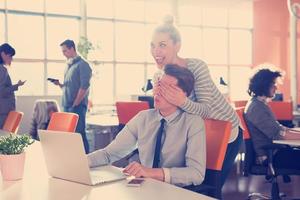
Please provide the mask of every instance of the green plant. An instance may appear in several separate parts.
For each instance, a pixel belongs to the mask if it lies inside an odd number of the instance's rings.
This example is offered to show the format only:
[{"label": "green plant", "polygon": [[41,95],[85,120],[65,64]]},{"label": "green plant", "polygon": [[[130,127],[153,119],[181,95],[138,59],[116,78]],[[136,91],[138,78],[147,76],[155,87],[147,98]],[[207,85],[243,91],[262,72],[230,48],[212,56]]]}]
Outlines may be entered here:
[{"label": "green plant", "polygon": [[0,137],[0,154],[10,155],[13,154],[19,154],[23,153],[25,148],[33,143],[35,141],[28,135],[21,135],[11,134],[9,135]]},{"label": "green plant", "polygon": [[88,38],[81,36],[78,44],[77,47],[78,52],[86,59],[87,59],[87,57],[90,51],[95,49],[95,48],[92,43],[92,42],[89,41]]}]

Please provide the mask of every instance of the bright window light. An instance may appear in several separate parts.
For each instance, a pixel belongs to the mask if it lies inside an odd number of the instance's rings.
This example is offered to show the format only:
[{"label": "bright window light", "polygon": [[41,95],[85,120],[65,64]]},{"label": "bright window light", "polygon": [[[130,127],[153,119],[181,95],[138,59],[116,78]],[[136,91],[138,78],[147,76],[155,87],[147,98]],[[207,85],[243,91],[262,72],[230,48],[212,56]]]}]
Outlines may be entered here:
[{"label": "bright window light", "polygon": [[212,29],[208,28],[203,30],[203,57],[205,62],[212,64],[227,64],[228,48],[228,38],[227,34],[228,34],[227,30],[223,29]]},{"label": "bright window light", "polygon": [[180,52],[179,52],[181,56],[186,57],[195,58],[199,58],[203,57],[202,48],[203,47],[202,40],[202,31],[200,28],[188,27],[181,27],[180,30],[181,35],[182,39],[182,44]]},{"label": "bright window light", "polygon": [[0,8],[4,8],[5,7],[4,2],[4,0],[1,0],[0,3]]},{"label": "bright window light", "polygon": [[115,0],[115,17],[118,19],[132,20],[143,21],[144,19],[144,2],[139,0]]},{"label": "bright window light", "polygon": [[145,37],[146,43],[144,47],[146,54],[146,61],[152,63],[150,62],[154,62],[153,58],[151,54],[151,45],[152,37],[154,30],[158,25],[156,24],[147,24],[146,27],[145,33]]},{"label": "bright window light", "polygon": [[12,65],[9,70],[13,84],[16,84],[19,80],[23,80],[22,81],[26,80],[26,83],[22,86],[19,89],[16,93],[16,95],[43,95],[44,93],[44,75],[43,77],[44,71],[44,65],[42,62],[38,63],[29,63],[13,62]]},{"label": "bright window light", "polygon": [[251,65],[252,61],[252,35],[250,31],[244,30],[231,30],[230,33],[230,64],[234,64],[243,65],[243,64],[247,65]]},{"label": "bright window light", "polygon": [[217,87],[220,91],[220,92],[224,94],[228,93],[228,86],[222,85],[220,84],[220,80],[221,76],[222,78],[227,85],[228,83],[228,68],[225,66],[209,66],[209,69],[211,77],[213,81]]},{"label": "bright window light", "polygon": [[[48,77],[45,78],[50,78],[59,79],[59,80],[62,84],[64,80],[64,72],[66,68],[66,64],[65,63],[61,63],[49,62],[47,64],[47,71]],[[51,95],[61,95],[62,93],[61,88],[60,88],[52,83],[48,81],[47,80],[48,94]]]},{"label": "bright window light", "polygon": [[158,1],[160,0],[152,0],[150,1],[146,1],[145,16],[147,22],[149,22],[162,23],[165,15],[173,13],[171,11],[171,4],[170,0]]},{"label": "bright window light", "polygon": [[[8,40],[11,45],[16,48],[16,56],[14,57],[21,58],[40,58],[38,59],[44,58],[44,35],[43,18],[40,16],[20,15],[12,14],[8,14]],[[30,26],[35,28],[28,30],[28,23],[23,22],[30,22]]]},{"label": "bright window light", "polygon": [[93,103],[94,104],[112,104],[113,102],[113,65],[111,64],[101,64],[99,65],[92,65],[93,71],[93,75],[91,80],[90,97],[88,98],[92,99]]},{"label": "bright window light", "polygon": [[179,10],[178,12],[179,16],[180,24],[197,25],[201,25],[202,23],[202,7],[198,5],[183,4],[185,3],[183,1],[182,3],[177,6],[179,6],[178,9]]},{"label": "bright window light", "polygon": [[46,0],[46,7],[47,13],[63,14],[68,15],[74,15],[78,16],[79,14],[80,9],[79,4],[79,0]]},{"label": "bright window light", "polygon": [[[7,7],[8,9],[17,10],[27,11],[42,12],[44,11],[44,0],[25,0],[27,1],[21,0],[7,0]],[[4,0],[0,1],[3,2],[4,2]]]},{"label": "bright window light", "polygon": [[247,90],[249,82],[250,77],[252,72],[250,67],[240,66],[242,67],[231,67],[230,72],[230,92],[231,100],[235,101],[236,100],[245,100],[249,99],[249,94],[248,96]]},{"label": "bright window light", "polygon": [[101,0],[86,0],[87,14],[87,16],[92,17],[113,18],[113,1]]},{"label": "bright window light", "polygon": [[[90,60],[109,61],[113,60],[113,23],[111,22],[102,21],[94,20],[88,20],[87,25],[87,32],[88,38],[93,44],[96,48],[95,50],[91,51],[90,55],[89,53],[89,58]],[[96,47],[99,46],[99,48]]]},{"label": "bright window light", "polygon": [[203,25],[211,26],[222,27],[226,27],[228,23],[227,20],[227,13],[228,15],[227,9],[223,8],[204,8],[203,11]]},{"label": "bright window light", "polygon": [[122,96],[129,96],[133,94],[142,94],[142,88],[144,84],[144,66],[142,65],[137,65],[129,64],[131,65],[125,64],[119,64],[115,67],[117,67],[116,76],[117,96],[121,95]]},{"label": "bright window light", "polygon": [[4,43],[5,39],[5,33],[4,30],[5,32],[4,25],[5,25],[4,20],[4,16],[1,12],[0,15],[0,42],[1,44]]},{"label": "bright window light", "polygon": [[143,24],[123,23],[116,23],[116,57],[118,61],[144,61],[145,59],[145,53],[144,51],[145,47],[145,27]]},{"label": "bright window light", "polygon": [[253,11],[252,13],[253,7],[253,2],[251,1],[246,2],[246,1],[238,4],[229,10],[229,25],[230,27],[249,28],[253,28]]},{"label": "bright window light", "polygon": [[147,79],[153,79],[154,75],[158,70],[157,66],[155,65],[150,65],[150,63],[147,67]]},{"label": "bright window light", "polygon": [[64,57],[61,51],[61,49],[60,45],[64,40],[68,39],[72,39],[77,45],[77,43],[79,39],[79,27],[78,20],[74,19],[63,18],[49,17],[47,19],[47,27],[48,31],[47,36],[47,48],[48,58],[53,59],[64,59]]}]

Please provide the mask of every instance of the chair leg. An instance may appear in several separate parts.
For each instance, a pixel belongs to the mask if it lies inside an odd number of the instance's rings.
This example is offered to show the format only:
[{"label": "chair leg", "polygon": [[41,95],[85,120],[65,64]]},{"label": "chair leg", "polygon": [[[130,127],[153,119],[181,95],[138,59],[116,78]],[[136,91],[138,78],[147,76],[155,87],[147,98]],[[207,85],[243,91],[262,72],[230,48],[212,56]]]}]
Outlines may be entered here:
[{"label": "chair leg", "polygon": [[271,192],[272,200],[280,200],[281,198],[280,199],[279,189],[276,177],[274,177],[272,183],[272,190]]}]

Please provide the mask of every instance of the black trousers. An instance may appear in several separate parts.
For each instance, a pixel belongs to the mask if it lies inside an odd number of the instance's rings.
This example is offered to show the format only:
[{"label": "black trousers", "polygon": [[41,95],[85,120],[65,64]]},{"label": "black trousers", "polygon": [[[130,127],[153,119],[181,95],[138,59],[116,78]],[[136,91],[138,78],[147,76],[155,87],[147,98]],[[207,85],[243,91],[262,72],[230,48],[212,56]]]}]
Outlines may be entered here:
[{"label": "black trousers", "polygon": [[273,164],[275,168],[279,168],[294,169],[300,170],[300,149],[288,147],[286,148],[280,149],[279,151],[275,153],[273,160]]}]

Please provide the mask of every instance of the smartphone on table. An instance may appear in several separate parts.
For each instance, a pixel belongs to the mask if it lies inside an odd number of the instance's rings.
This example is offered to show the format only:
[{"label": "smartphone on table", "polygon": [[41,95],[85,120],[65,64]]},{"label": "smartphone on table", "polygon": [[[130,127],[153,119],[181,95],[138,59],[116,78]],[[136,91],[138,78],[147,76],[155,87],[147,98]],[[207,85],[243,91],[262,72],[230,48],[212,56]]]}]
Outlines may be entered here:
[{"label": "smartphone on table", "polygon": [[144,179],[139,178],[135,178],[130,180],[129,181],[127,184],[127,186],[131,186],[136,187],[142,186],[141,185],[144,181]]}]

